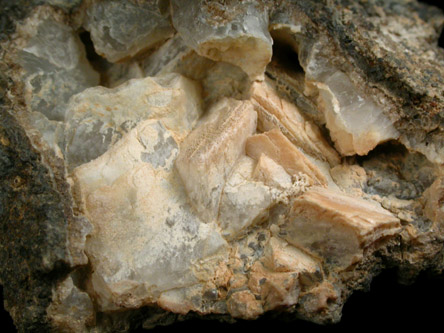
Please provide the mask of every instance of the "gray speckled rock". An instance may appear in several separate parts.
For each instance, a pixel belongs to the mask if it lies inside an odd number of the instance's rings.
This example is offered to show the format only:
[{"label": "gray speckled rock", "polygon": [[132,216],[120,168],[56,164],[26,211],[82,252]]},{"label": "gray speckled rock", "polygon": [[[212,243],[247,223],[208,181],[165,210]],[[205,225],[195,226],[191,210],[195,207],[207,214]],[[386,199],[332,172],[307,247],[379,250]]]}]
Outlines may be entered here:
[{"label": "gray speckled rock", "polygon": [[[436,45],[444,17],[437,9],[410,0],[234,1],[202,0],[180,1],[89,1],[35,0],[0,6],[0,19],[5,28],[0,33],[0,263],[0,282],[4,287],[5,305],[20,332],[126,332],[136,327],[150,328],[188,318],[205,316],[231,322],[240,319],[255,319],[268,312],[325,324],[340,321],[343,304],[355,290],[367,289],[374,276],[386,268],[396,268],[402,282],[413,281],[421,271],[444,271],[444,185],[443,50]],[[88,30],[97,53],[83,46],[78,34]],[[99,82],[113,88],[98,87]]]}]

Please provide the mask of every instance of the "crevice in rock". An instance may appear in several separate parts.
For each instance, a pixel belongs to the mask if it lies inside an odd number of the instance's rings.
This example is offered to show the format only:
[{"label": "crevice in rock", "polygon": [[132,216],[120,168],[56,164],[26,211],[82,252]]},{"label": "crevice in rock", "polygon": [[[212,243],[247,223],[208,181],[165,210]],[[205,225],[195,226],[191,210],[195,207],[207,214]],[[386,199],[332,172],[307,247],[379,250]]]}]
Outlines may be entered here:
[{"label": "crevice in rock", "polygon": [[304,92],[306,88],[305,72],[299,60],[298,48],[300,47],[295,39],[295,35],[285,29],[279,29],[271,32],[273,39],[273,54],[272,59],[267,68],[266,74],[270,80],[274,82],[277,91],[280,96],[298,107],[299,110],[303,113],[307,120],[313,121],[318,127],[323,137],[331,147],[335,147],[330,135],[330,132],[325,125],[325,121],[317,105],[317,95],[307,96]]},{"label": "crevice in rock", "polygon": [[[273,52],[272,59],[267,68],[266,74],[274,80],[276,77],[280,77],[284,82],[279,84],[284,84],[288,87],[283,87],[287,94],[291,96],[296,100],[300,100],[303,94],[305,83],[305,73],[299,61],[299,57],[297,51],[298,46],[288,31],[284,29],[280,29],[271,32],[273,40]],[[295,96],[295,91],[298,96]]]},{"label": "crevice in rock", "polygon": [[436,166],[429,162],[425,156],[420,153],[408,151],[405,146],[394,140],[392,140],[379,145],[367,155],[362,157],[358,156],[357,161],[366,171],[368,176],[367,185],[363,190],[369,194],[378,194],[382,196],[387,196],[392,195],[397,198],[403,200],[409,200],[419,198],[422,194],[433,182],[436,178],[437,174]]},{"label": "crevice in rock", "polygon": [[90,33],[87,31],[82,31],[78,34],[81,40],[85,47],[86,55],[87,59],[95,71],[96,70],[100,75],[100,85],[107,86],[107,81],[108,81],[106,73],[107,71],[113,64],[109,62],[104,58],[97,53],[94,47],[94,45],[91,39]]},{"label": "crevice in rock", "polygon": [[89,262],[89,264],[85,266],[81,266],[76,269],[71,273],[71,277],[73,281],[73,283],[79,290],[87,292],[87,284],[91,274],[92,270],[91,264]]},{"label": "crevice in rock", "polygon": [[272,66],[277,66],[299,82],[300,81],[304,82],[305,73],[302,67],[299,62],[298,55],[296,51],[294,46],[278,37],[279,38],[274,38],[272,62]]},{"label": "crevice in rock", "polygon": [[378,155],[383,154],[398,154],[403,156],[409,153],[408,152],[408,151],[404,145],[400,143],[396,140],[392,140],[382,143],[376,147],[366,155],[365,156],[361,156],[357,155],[357,159],[360,164],[361,164],[366,160],[377,157]]},{"label": "crevice in rock", "polygon": [[[299,60],[297,36],[287,29],[283,28],[271,31],[273,39],[273,54],[272,59],[266,69],[266,76],[274,85],[279,96],[296,105],[308,120],[310,120],[320,127],[325,123],[324,117],[317,105],[316,96],[307,96],[304,92],[306,89],[305,72]],[[324,137],[329,137],[328,131],[322,131]]]}]

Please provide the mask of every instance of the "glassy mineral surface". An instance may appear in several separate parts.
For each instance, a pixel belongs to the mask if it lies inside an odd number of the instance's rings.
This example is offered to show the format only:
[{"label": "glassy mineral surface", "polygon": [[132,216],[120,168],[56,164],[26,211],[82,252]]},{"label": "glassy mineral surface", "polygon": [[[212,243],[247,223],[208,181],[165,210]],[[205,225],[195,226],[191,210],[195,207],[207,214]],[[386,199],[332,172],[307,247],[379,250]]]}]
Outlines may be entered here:
[{"label": "glassy mineral surface", "polygon": [[106,332],[129,331],[135,327],[150,328],[188,318],[205,316],[222,320],[255,319],[266,313],[281,313],[318,323],[339,322],[343,305],[354,290],[366,289],[374,276],[386,268],[396,268],[402,281],[411,281],[424,269],[441,272],[444,234],[444,97],[443,93],[444,53],[436,44],[444,18],[438,10],[412,1],[349,1],[88,0],[82,1],[40,1],[22,6],[21,18],[1,42],[2,56],[0,138],[1,214],[0,257],[5,264],[0,269],[0,281],[4,286],[7,307],[20,331]]}]

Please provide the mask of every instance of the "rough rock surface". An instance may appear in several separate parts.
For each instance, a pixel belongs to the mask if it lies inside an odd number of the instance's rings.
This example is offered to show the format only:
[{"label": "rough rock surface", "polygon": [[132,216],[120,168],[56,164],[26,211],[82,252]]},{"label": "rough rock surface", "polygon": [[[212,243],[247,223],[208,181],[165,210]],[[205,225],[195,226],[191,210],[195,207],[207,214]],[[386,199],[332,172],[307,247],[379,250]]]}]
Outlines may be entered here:
[{"label": "rough rock surface", "polygon": [[4,287],[5,305],[20,332],[125,332],[137,327],[149,328],[196,316],[230,321],[257,318],[268,312],[325,324],[339,322],[343,305],[354,290],[367,289],[374,276],[388,267],[397,269],[401,282],[413,281],[421,271],[443,272],[444,266],[444,81],[444,51],[436,45],[444,20],[438,9],[409,0],[235,1],[203,0],[180,1],[66,0],[19,1],[1,6],[0,61],[0,282]]}]

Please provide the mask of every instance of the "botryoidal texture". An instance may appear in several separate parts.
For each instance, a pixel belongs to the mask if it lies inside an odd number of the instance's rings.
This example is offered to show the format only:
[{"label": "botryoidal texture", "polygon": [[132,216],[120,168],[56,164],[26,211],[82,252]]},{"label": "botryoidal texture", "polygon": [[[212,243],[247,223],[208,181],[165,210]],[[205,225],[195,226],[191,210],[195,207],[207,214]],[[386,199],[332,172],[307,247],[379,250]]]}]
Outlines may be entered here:
[{"label": "botryoidal texture", "polygon": [[5,305],[20,332],[104,332],[129,331],[135,327],[151,328],[192,317],[216,318],[221,320],[254,319],[269,312],[325,324],[339,322],[344,304],[353,291],[366,289],[375,275],[388,268],[397,268],[401,282],[413,281],[421,271],[444,271],[444,51],[436,45],[444,22],[440,10],[411,0],[367,1],[324,0],[320,1],[149,0],[37,0],[4,5],[0,12],[6,30],[1,32],[0,193],[0,282],[4,287]]}]

